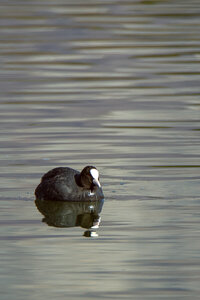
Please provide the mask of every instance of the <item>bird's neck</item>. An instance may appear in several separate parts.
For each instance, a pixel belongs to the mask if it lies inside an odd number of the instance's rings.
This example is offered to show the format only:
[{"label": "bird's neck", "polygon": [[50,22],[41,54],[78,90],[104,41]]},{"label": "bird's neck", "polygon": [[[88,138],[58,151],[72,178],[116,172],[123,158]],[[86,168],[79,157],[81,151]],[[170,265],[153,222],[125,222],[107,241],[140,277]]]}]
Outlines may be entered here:
[{"label": "bird's neck", "polygon": [[82,183],[81,182],[81,178],[80,174],[76,174],[75,176],[75,180],[78,186],[83,187]]}]

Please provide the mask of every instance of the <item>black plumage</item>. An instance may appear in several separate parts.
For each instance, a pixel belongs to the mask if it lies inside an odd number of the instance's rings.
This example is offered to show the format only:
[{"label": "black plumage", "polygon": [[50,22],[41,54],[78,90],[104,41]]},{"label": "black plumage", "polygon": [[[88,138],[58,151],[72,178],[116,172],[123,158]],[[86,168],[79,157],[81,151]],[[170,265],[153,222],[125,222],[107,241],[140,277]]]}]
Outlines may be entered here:
[{"label": "black plumage", "polygon": [[37,187],[35,191],[36,198],[44,200],[73,201],[94,201],[104,199],[103,192],[99,182],[98,176],[98,172],[96,168],[92,166],[87,166],[80,172],[68,167],[62,167],[54,168],[42,176],[41,183]]}]

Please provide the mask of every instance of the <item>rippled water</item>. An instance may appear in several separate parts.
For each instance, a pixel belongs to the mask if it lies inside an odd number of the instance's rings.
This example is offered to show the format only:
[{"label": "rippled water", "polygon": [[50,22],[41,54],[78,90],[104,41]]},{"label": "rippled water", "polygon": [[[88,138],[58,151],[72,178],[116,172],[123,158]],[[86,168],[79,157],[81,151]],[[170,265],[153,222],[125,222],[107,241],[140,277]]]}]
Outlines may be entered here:
[{"label": "rippled water", "polygon": [[[199,194],[200,142],[200,4],[198,0],[144,1],[135,0],[81,1],[45,0],[15,1],[1,1],[0,20],[1,91],[0,104],[0,148],[1,170],[0,209],[1,300],[54,299],[199,299],[200,261],[200,198]],[[86,223],[73,223],[73,214],[83,208],[63,208],[66,212],[72,211],[70,226],[57,226],[44,220],[34,203],[34,191],[43,173],[54,167],[66,165],[80,170],[87,164],[94,164],[101,172],[101,181],[106,199],[101,214],[101,223],[94,237],[86,234]],[[84,210],[88,215],[88,206]]]}]

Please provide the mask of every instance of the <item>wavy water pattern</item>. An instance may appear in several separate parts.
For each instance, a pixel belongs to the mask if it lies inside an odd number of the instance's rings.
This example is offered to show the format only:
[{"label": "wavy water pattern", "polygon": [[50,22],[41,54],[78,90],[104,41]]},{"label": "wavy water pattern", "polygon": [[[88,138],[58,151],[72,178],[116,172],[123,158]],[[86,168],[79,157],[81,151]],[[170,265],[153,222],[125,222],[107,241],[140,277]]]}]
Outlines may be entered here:
[{"label": "wavy water pattern", "polygon": [[[200,258],[199,226],[200,208],[199,186],[200,172],[199,136],[200,126],[200,21],[200,3],[196,0],[125,0],[63,1],[63,0],[1,1],[0,18],[0,54],[1,58],[0,79],[0,138],[1,184],[0,189],[1,259],[1,300],[70,299],[160,299],[199,299]],[[67,165],[80,170],[87,164],[95,165],[100,171],[101,181],[106,199],[101,214],[102,221],[95,240],[83,237],[84,231],[80,227],[64,228],[47,227],[34,203],[34,191],[43,173],[54,167]]]}]

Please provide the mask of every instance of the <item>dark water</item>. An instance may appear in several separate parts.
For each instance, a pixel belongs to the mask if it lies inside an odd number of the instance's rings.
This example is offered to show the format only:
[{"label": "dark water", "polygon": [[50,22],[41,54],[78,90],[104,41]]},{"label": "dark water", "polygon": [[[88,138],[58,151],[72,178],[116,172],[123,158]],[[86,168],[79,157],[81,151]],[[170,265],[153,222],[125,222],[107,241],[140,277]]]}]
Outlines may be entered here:
[{"label": "dark water", "polygon": [[[150,1],[129,0],[83,1],[46,0],[42,1],[14,1],[1,1],[0,18],[0,55],[1,59],[0,78],[0,151],[1,167],[0,212],[1,300],[70,299],[199,299],[200,259],[200,75],[200,2],[196,0]],[[43,173],[56,166],[68,166],[81,170],[86,164],[94,164],[99,170],[106,199],[101,214],[101,224],[92,238],[84,236],[85,226],[55,227],[42,221],[43,217],[34,204],[34,191]],[[78,209],[70,208],[74,212]]]}]

